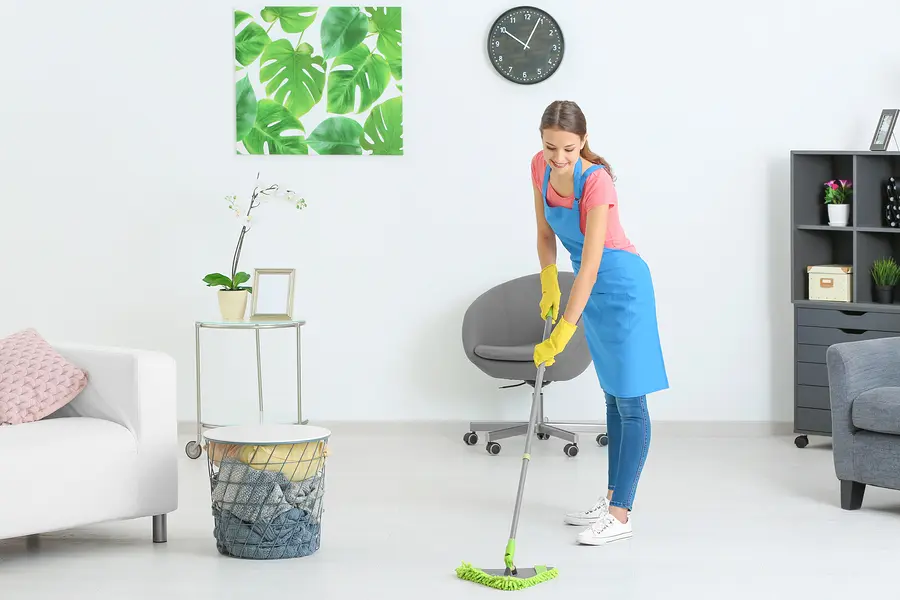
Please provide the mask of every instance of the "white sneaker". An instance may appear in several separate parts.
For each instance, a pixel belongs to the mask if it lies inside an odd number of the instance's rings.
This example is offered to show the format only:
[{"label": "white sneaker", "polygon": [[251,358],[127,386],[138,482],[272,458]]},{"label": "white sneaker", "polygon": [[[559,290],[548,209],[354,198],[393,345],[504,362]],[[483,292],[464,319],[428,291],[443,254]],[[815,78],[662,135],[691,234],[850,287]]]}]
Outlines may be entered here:
[{"label": "white sneaker", "polygon": [[578,535],[577,539],[578,543],[588,545],[600,545],[629,538],[632,536],[632,522],[630,514],[627,523],[622,523],[610,514],[606,514],[603,518],[597,521]]},{"label": "white sneaker", "polygon": [[566,524],[580,526],[586,526],[591,525],[601,519],[609,513],[609,502],[606,496],[602,496],[589,511],[567,513],[564,520]]}]

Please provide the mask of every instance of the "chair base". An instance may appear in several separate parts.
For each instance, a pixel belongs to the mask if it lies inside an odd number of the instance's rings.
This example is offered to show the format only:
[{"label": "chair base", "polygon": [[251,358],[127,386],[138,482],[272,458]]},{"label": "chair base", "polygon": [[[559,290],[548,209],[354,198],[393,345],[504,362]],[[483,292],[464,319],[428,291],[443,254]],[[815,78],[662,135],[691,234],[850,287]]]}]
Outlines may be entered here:
[{"label": "chair base", "polygon": [[[570,445],[577,447],[580,435],[571,429],[579,429],[596,435],[597,443],[602,446],[606,446],[608,442],[605,423],[597,421],[580,421],[556,422],[545,419],[543,415],[543,393],[541,393],[538,416],[538,421],[535,426],[535,434],[542,439],[548,439],[552,437],[568,442],[566,453],[571,454],[568,450]],[[470,432],[466,437],[467,443],[475,443],[477,436],[470,438],[471,433],[487,432],[486,440],[490,453],[490,445],[496,441],[526,434],[528,429],[528,421],[473,421],[469,424]]]}]

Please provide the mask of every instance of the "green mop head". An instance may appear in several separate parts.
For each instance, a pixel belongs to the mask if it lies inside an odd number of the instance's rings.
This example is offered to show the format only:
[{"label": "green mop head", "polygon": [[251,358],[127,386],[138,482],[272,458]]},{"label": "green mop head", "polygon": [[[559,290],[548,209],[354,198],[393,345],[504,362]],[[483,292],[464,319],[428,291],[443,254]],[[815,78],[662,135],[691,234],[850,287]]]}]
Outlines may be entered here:
[{"label": "green mop head", "polygon": [[500,590],[512,591],[525,589],[553,579],[558,575],[557,569],[540,566],[528,569],[517,569],[516,574],[506,574],[510,571],[505,569],[487,570],[478,569],[467,563],[463,564],[455,570],[460,579],[470,581]]}]

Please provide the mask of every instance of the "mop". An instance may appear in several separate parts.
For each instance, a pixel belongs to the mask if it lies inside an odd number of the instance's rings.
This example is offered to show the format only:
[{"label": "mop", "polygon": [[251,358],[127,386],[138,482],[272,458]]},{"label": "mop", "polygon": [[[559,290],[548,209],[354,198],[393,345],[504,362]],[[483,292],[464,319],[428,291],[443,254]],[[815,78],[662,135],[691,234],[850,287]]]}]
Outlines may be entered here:
[{"label": "mop", "polygon": [[[519,481],[509,540],[506,547],[504,558],[505,569],[479,569],[465,562],[455,570],[459,578],[502,590],[521,590],[551,580],[559,574],[556,568],[539,565],[527,568],[516,568],[514,557],[516,546],[516,536],[530,454],[532,440],[536,426],[542,382],[546,364],[542,363],[538,368],[534,390],[532,407],[525,440],[525,448]],[[548,337],[552,324],[552,317],[548,317],[545,322],[544,339]]]}]

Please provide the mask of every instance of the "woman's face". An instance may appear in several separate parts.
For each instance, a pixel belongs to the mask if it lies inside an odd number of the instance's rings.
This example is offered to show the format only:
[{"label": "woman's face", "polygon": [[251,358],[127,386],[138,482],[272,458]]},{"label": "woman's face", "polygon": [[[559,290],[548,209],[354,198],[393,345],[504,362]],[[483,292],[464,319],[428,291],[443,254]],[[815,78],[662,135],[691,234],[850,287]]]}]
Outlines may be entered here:
[{"label": "woman's face", "polygon": [[544,159],[549,166],[560,174],[568,173],[573,168],[580,156],[580,152],[584,145],[584,141],[576,134],[554,129],[543,130],[542,138]]}]

